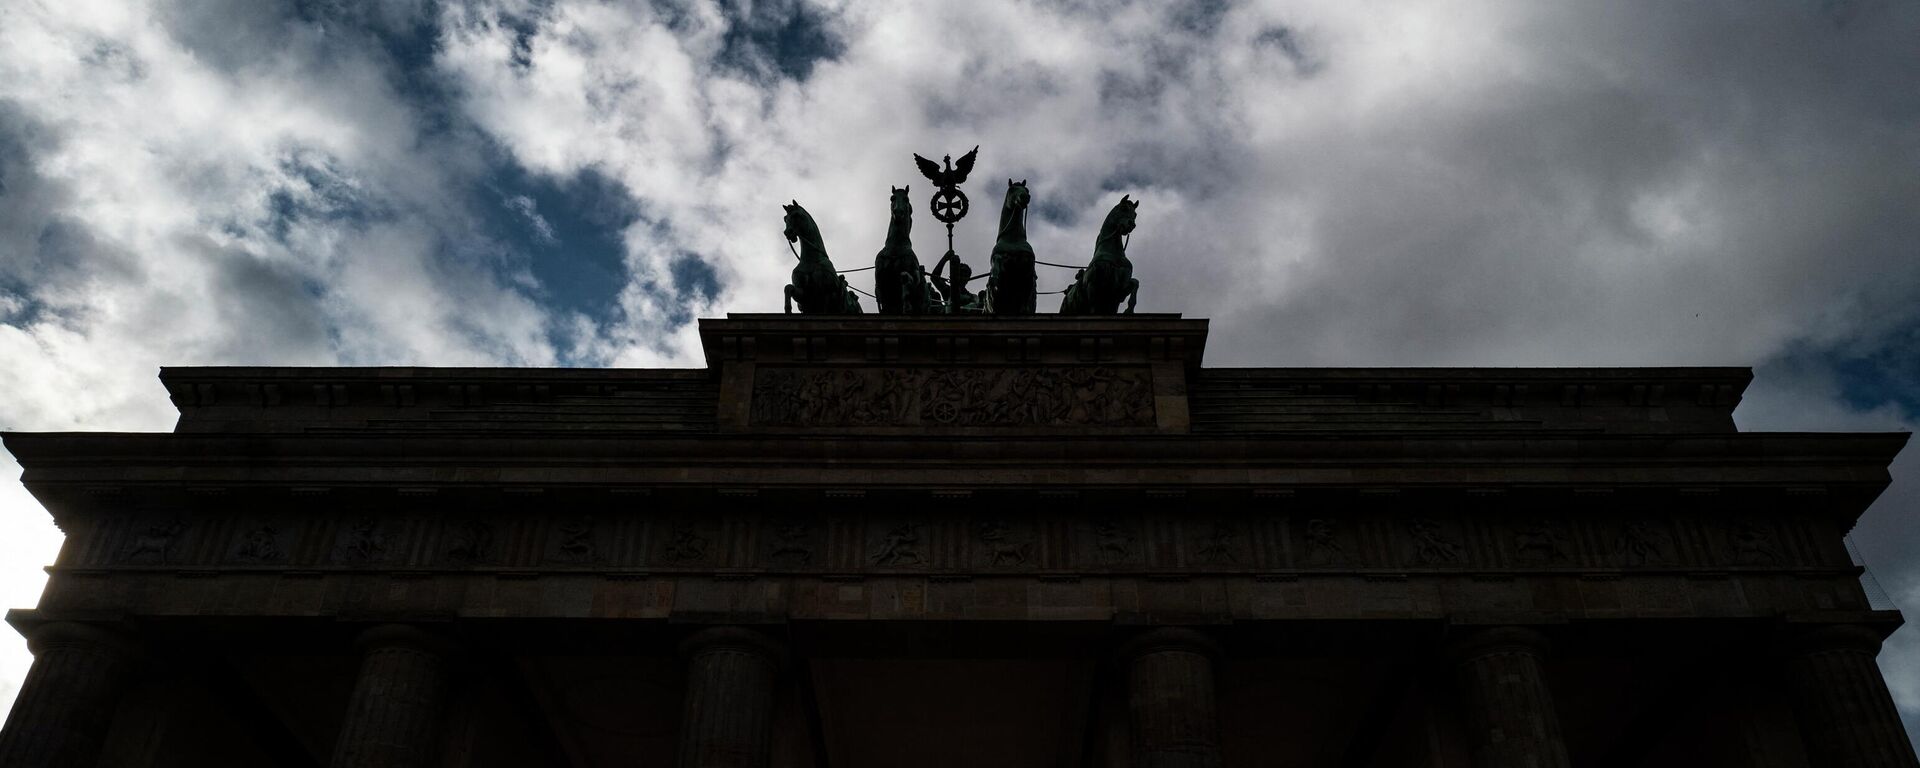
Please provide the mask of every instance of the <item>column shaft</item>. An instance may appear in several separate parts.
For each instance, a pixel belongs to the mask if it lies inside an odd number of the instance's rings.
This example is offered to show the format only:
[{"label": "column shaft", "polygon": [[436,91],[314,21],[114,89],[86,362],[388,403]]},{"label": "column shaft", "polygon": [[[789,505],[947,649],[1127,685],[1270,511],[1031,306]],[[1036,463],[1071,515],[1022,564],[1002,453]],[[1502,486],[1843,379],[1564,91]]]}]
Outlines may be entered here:
[{"label": "column shaft", "polygon": [[1470,750],[1475,768],[1568,768],[1570,764],[1552,697],[1545,680],[1542,659],[1546,641],[1536,632],[1512,626],[1482,631],[1455,648],[1455,672],[1465,701]]},{"label": "column shaft", "polygon": [[679,768],[765,768],[770,762],[770,726],[779,653],[771,640],[743,628],[723,627],[700,631],[682,645],[689,658],[678,753]]},{"label": "column shaft", "polygon": [[1135,768],[1217,768],[1221,765],[1211,643],[1196,632],[1169,628],[1155,630],[1132,642],[1124,653],[1127,665],[1130,715]]},{"label": "column shaft", "polygon": [[1914,768],[1918,765],[1913,746],[1907,739],[1890,694],[1875,660],[1879,645],[1878,635],[1863,627],[1839,626],[1818,629],[1801,638],[1786,664],[1792,702],[1811,763],[1834,768]]},{"label": "column shaft", "polygon": [[383,626],[369,630],[361,636],[362,659],[358,677],[336,744],[331,766],[335,768],[425,768],[439,765],[439,722],[446,702],[448,682],[448,663],[442,642],[419,630],[402,626]]},{"label": "column shaft", "polygon": [[125,641],[105,631],[77,624],[53,623],[34,629],[28,643],[36,656],[0,735],[0,765],[27,768],[93,768],[99,760],[100,752],[131,670],[133,655]]}]

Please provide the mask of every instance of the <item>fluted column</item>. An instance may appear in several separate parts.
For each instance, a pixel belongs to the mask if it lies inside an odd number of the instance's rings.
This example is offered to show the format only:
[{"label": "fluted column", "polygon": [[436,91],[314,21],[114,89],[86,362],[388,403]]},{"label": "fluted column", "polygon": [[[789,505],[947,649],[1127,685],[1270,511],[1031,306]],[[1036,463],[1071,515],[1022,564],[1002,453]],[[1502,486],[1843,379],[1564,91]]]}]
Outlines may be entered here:
[{"label": "fluted column", "polygon": [[1127,674],[1134,768],[1218,768],[1221,764],[1212,658],[1217,654],[1214,644],[1203,635],[1187,629],[1161,628],[1147,632],[1124,647],[1121,655]]},{"label": "fluted column", "polygon": [[1809,631],[1791,640],[1787,662],[1787,673],[1790,695],[1811,764],[1826,768],[1913,768],[1919,766],[1875,658],[1881,645],[1879,635],[1864,627],[1838,624]]},{"label": "fluted column", "polygon": [[714,627],[696,633],[681,644],[688,666],[678,753],[679,768],[765,768],[770,762],[770,729],[775,679],[781,656],[777,645],[762,634],[738,627]]},{"label": "fluted column", "polygon": [[135,657],[133,645],[126,639],[109,631],[77,623],[57,622],[36,627],[28,633],[28,645],[35,658],[0,735],[0,765],[25,768],[92,768],[97,764],[103,742],[125,688]]},{"label": "fluted column", "polygon": [[1546,639],[1536,631],[1519,627],[1484,629],[1464,639],[1451,650],[1456,676],[1464,701],[1473,768],[1567,768],[1570,764],[1553,700],[1544,676],[1543,658],[1547,648]]},{"label": "fluted column", "polygon": [[336,743],[331,766],[335,768],[422,768],[439,765],[439,725],[446,702],[449,679],[448,645],[439,637],[405,625],[383,625],[364,631],[357,640],[362,656],[356,684]]}]

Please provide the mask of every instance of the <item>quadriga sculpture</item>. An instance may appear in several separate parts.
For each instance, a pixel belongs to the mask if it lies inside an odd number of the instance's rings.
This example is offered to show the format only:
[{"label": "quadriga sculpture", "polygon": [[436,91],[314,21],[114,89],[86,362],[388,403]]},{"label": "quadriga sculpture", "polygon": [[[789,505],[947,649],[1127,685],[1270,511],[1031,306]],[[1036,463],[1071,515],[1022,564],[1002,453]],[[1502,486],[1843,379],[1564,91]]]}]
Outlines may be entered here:
[{"label": "quadriga sculpture", "polygon": [[891,216],[885,244],[875,258],[874,293],[879,315],[920,315],[929,312],[928,289],[925,273],[912,248],[910,233],[912,222],[912,204],[907,188],[891,188]]},{"label": "quadriga sculpture", "polygon": [[808,212],[795,201],[785,207],[785,236],[789,242],[799,244],[799,262],[791,272],[791,283],[785,287],[785,311],[792,314],[796,301],[802,314],[836,314],[859,313],[857,299],[837,272],[826,251],[818,227]]},{"label": "quadriga sculpture", "polygon": [[1030,197],[1025,180],[1017,182],[1009,179],[1000,219],[997,240],[992,253],[991,270],[984,304],[991,313],[999,315],[1030,315],[1035,313],[1036,284],[1035,254],[1027,239],[1025,216]]},{"label": "quadriga sculpture", "polygon": [[1134,313],[1140,283],[1133,276],[1133,267],[1126,255],[1127,237],[1135,228],[1138,203],[1123,195],[1122,200],[1111,209],[1096,240],[1094,256],[1088,266],[1078,272],[1074,284],[1067,289],[1059,313],[1066,315],[1116,315],[1121,300],[1126,299],[1126,314]]}]

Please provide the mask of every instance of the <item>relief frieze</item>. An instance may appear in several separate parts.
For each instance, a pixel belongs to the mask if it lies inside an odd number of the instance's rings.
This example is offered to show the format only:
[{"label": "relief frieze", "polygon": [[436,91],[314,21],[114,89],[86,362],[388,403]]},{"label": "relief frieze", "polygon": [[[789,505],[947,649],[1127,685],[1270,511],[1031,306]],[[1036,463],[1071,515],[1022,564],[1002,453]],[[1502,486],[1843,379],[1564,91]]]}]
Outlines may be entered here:
[{"label": "relief frieze", "polygon": [[286,553],[280,525],[272,522],[261,522],[247,527],[239,539],[233,553],[234,558],[241,562],[257,564],[268,564],[281,562],[285,559]]},{"label": "relief frieze", "polygon": [[920,531],[923,526],[916,522],[903,522],[886,527],[880,538],[878,546],[870,553],[868,560],[872,565],[884,567],[911,566],[924,566],[928,563],[922,552]]},{"label": "relief frieze", "polygon": [[388,549],[387,537],[380,518],[368,515],[357,518],[346,525],[337,539],[333,554],[334,562],[352,564],[372,564],[385,560]]},{"label": "relief frieze", "polygon": [[1131,563],[1135,561],[1137,535],[1122,522],[1110,519],[1102,519],[1095,521],[1086,528],[1092,543],[1093,560],[1101,565],[1108,566]]},{"label": "relief frieze", "polygon": [[985,566],[989,568],[1019,567],[1028,565],[1033,553],[1035,542],[1032,536],[1017,530],[1012,524],[1002,520],[991,519],[979,522],[977,535]]},{"label": "relief frieze", "polygon": [[1727,544],[1734,563],[1738,565],[1769,565],[1779,563],[1781,559],[1775,547],[1774,536],[1765,526],[1755,521],[1742,519],[1735,521],[1731,524],[1727,533]]},{"label": "relief frieze", "polygon": [[885,426],[978,427],[1152,427],[1155,417],[1149,369],[1095,366],[921,369],[906,368],[762,368],[756,373],[751,406],[751,423],[772,426],[840,427]]},{"label": "relief frieze", "polygon": [[458,565],[468,565],[494,562],[496,558],[494,550],[495,528],[491,522],[476,516],[451,521],[446,528],[444,554],[447,562]]},{"label": "relief frieze", "polygon": [[345,569],[377,568],[483,569],[513,565],[699,572],[719,568],[803,573],[908,570],[936,574],[1195,572],[1262,574],[1276,572],[1448,572],[1849,568],[1838,548],[1819,549],[1811,543],[1821,532],[1813,518],[1711,514],[1672,516],[1640,513],[1602,517],[1384,512],[1323,508],[1272,514],[1177,510],[1151,514],[1106,509],[1085,516],[1069,511],[992,506],[943,514],[895,513],[874,518],[849,509],[821,515],[750,512],[684,519],[629,519],[609,514],[565,513],[522,527],[480,514],[453,512],[430,525],[415,517],[360,513],[321,524],[286,515],[230,517],[220,524],[191,524],[186,516],[134,513],[113,522],[99,549],[106,565],[140,569],[202,562],[254,567],[323,564]]},{"label": "relief frieze", "polygon": [[561,518],[553,528],[548,558],[554,562],[583,564],[595,562],[599,554],[599,537],[594,518],[590,516]]},{"label": "relief frieze", "polygon": [[1243,560],[1237,553],[1239,536],[1238,528],[1226,521],[1215,521],[1209,524],[1203,524],[1196,539],[1194,555],[1197,562],[1212,565],[1239,565]]},{"label": "relief frieze", "polygon": [[714,541],[695,526],[681,524],[670,526],[662,546],[660,561],[666,565],[689,566],[709,563]]},{"label": "relief frieze", "polygon": [[1570,561],[1567,540],[1556,525],[1544,520],[1528,520],[1518,524],[1514,529],[1513,542],[1518,562],[1538,566],[1564,565]]},{"label": "relief frieze", "polygon": [[1348,564],[1351,559],[1341,539],[1340,529],[1335,521],[1323,518],[1309,518],[1305,524],[1303,545],[1305,565],[1314,566],[1327,566]]},{"label": "relief frieze", "polygon": [[813,565],[815,558],[814,526],[804,521],[779,521],[770,525],[770,545],[765,559],[770,565],[806,567]]},{"label": "relief frieze", "polygon": [[1615,545],[1615,557],[1621,566],[1638,567],[1664,565],[1670,562],[1671,538],[1659,525],[1651,521],[1635,519],[1624,523]]},{"label": "relief frieze", "polygon": [[1462,545],[1446,532],[1441,522],[1428,517],[1417,517],[1407,521],[1405,525],[1408,540],[1407,549],[1411,563],[1424,566],[1458,565],[1464,562],[1464,551]]},{"label": "relief frieze", "polygon": [[176,548],[176,541],[187,528],[187,524],[178,519],[137,521],[132,527],[128,542],[121,550],[118,558],[119,562],[162,564],[173,562]]}]

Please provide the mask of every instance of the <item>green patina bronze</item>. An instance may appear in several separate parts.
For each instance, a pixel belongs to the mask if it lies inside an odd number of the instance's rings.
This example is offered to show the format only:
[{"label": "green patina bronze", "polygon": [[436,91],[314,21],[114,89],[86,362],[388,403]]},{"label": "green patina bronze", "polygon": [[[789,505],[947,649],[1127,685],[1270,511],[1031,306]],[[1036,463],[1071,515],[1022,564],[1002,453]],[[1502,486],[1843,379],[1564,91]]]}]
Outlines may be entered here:
[{"label": "green patina bronze", "polygon": [[[947,155],[941,165],[915,154],[916,164],[938,189],[931,203],[934,218],[948,226],[948,249],[930,273],[923,268],[911,244],[912,208],[908,187],[890,188],[890,221],[885,243],[874,259],[874,297],[879,315],[906,315],[979,313],[1013,316],[1037,314],[1037,265],[1072,268],[1038,261],[1028,238],[1025,215],[1031,201],[1027,181],[1009,179],[988,274],[976,276],[953,249],[953,225],[968,211],[966,196],[957,188],[973,168],[978,146],[955,162]],[[1075,273],[1073,283],[1064,292],[1060,315],[1096,315],[1133,314],[1140,286],[1126,253],[1130,233],[1135,229],[1138,202],[1125,195],[1108,213],[1097,237],[1093,259]],[[856,291],[832,265],[813,218],[796,201],[785,207],[786,239],[800,246],[795,255],[799,261],[785,290],[787,313],[792,313],[796,301],[802,314],[861,314],[863,309]],[[968,289],[969,282],[986,276],[987,285],[977,294]]]},{"label": "green patina bronze", "polygon": [[[972,270],[962,261],[954,251],[949,250],[940,260],[929,277],[930,282],[939,295],[946,313],[978,312],[980,308],[978,304],[979,297],[967,289],[967,285],[974,277]],[[950,264],[952,268],[943,275]]]},{"label": "green patina bronze", "polygon": [[989,312],[998,315],[1030,315],[1036,313],[1036,289],[1035,254],[1027,239],[1025,213],[1031,199],[1024,179],[1018,182],[1009,179],[1000,219],[997,239],[992,254],[992,265],[984,305]]},{"label": "green patina bronze", "polygon": [[874,294],[880,315],[914,315],[927,314],[929,310],[928,286],[925,273],[913,250],[910,235],[912,224],[912,204],[907,187],[891,188],[891,216],[885,244],[876,256],[874,274]]},{"label": "green patina bronze", "polygon": [[1126,299],[1126,315],[1134,312],[1140,282],[1133,277],[1133,267],[1126,255],[1127,237],[1135,228],[1138,203],[1124,195],[1122,200],[1111,209],[1096,240],[1094,257],[1088,266],[1076,273],[1075,283],[1066,291],[1059,313],[1065,315],[1116,315],[1121,300]]},{"label": "green patina bronze", "polygon": [[785,236],[789,242],[799,244],[798,263],[791,272],[791,283],[785,287],[785,311],[792,314],[796,301],[802,314],[846,314],[860,311],[857,299],[837,272],[827,253],[818,227],[808,212],[795,201],[785,207]]}]

